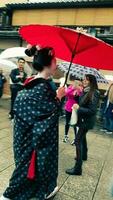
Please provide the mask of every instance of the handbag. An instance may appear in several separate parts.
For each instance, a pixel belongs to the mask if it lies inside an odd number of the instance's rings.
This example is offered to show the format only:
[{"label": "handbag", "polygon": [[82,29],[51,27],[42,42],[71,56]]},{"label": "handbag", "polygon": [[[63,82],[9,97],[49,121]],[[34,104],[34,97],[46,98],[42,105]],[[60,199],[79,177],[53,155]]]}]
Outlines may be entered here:
[{"label": "handbag", "polygon": [[76,125],[78,121],[78,117],[77,112],[74,108],[72,111],[70,123],[70,126],[72,126]]}]

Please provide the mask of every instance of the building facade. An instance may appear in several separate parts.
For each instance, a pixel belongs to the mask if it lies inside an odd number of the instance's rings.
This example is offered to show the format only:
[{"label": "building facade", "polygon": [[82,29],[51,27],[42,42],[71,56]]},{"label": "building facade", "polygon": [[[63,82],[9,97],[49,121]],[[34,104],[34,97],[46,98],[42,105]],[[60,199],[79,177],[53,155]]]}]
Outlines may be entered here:
[{"label": "building facade", "polygon": [[12,0],[1,0],[0,3],[0,48],[1,50],[11,46],[23,46],[22,41],[18,34],[18,28],[23,25],[30,24],[46,24],[53,25],[64,26],[76,29],[76,27],[82,27],[87,28],[88,32],[98,37],[111,44],[113,44],[113,0],[56,0],[16,0],[14,4]]},{"label": "building facade", "polygon": [[[17,1],[9,0],[1,0],[0,3],[0,51],[7,48],[17,46],[26,46],[25,42],[22,40],[18,34],[18,30],[20,26],[30,24],[45,24],[62,26],[71,28],[75,29],[78,27],[84,27],[88,32],[97,37],[112,45],[113,45],[113,0],[56,0],[15,0]],[[108,73],[110,72],[105,72]]]}]

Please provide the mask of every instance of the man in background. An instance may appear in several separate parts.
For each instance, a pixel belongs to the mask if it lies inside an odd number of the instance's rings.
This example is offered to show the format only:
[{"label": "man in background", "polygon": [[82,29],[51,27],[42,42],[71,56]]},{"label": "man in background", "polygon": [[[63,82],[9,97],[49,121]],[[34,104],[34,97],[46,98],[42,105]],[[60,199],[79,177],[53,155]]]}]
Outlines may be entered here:
[{"label": "man in background", "polygon": [[4,70],[0,69],[0,99],[2,97],[3,93],[4,84],[6,81],[6,79],[4,75],[3,76],[3,71]]},{"label": "man in background", "polygon": [[19,91],[21,91],[23,89],[24,81],[26,80],[27,76],[27,75],[24,70],[25,63],[25,59],[23,58],[19,58],[18,61],[18,66],[17,68],[12,70],[10,74],[10,82],[11,98],[11,107],[9,115],[9,118],[12,119],[14,118],[14,115],[13,108],[16,97]]}]

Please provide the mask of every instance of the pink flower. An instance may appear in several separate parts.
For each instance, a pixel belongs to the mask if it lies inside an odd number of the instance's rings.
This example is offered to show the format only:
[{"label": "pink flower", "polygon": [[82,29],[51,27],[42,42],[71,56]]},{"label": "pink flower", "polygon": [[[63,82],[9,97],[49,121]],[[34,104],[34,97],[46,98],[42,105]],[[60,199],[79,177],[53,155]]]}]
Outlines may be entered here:
[{"label": "pink flower", "polygon": [[27,49],[31,49],[32,47],[31,43],[30,45],[29,43],[27,46]]},{"label": "pink flower", "polygon": [[39,50],[41,49],[41,46],[40,45],[36,45],[36,49]]}]

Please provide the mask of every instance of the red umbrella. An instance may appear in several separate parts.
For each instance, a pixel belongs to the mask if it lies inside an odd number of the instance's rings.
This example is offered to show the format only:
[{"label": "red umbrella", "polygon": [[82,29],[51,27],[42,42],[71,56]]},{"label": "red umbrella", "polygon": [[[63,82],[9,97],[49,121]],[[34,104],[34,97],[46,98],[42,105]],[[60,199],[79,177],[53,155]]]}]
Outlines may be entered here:
[{"label": "red umbrella", "polygon": [[72,62],[78,64],[98,69],[109,70],[113,70],[113,47],[98,39],[87,34],[84,34],[79,32],[64,28],[54,26],[44,25],[28,25],[20,28],[19,32],[23,39],[24,39],[29,43],[33,45],[38,45],[38,44],[42,46],[50,46],[54,48],[56,53],[56,57],[66,61],[70,61],[70,64],[69,69],[70,71],[71,64]]}]

